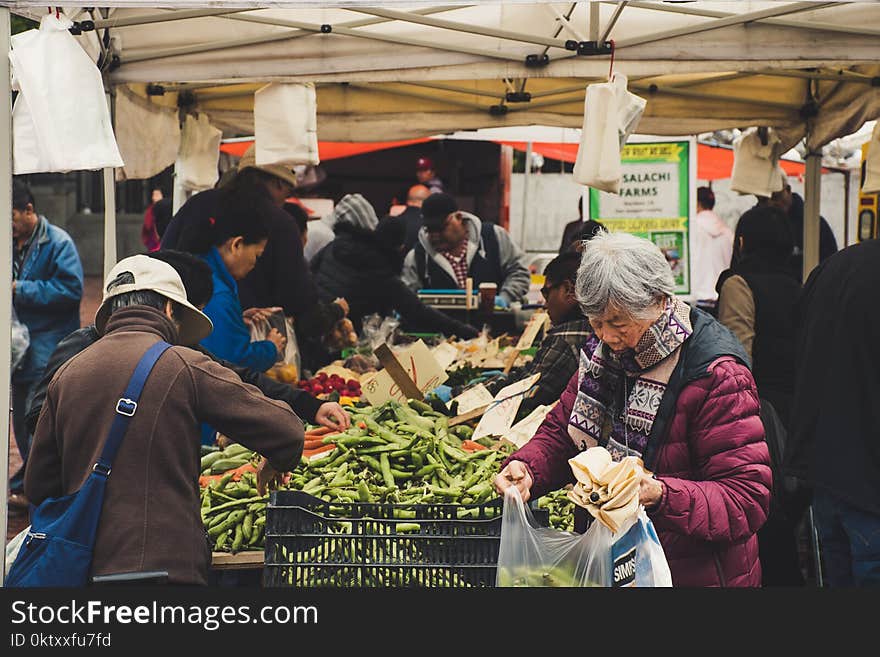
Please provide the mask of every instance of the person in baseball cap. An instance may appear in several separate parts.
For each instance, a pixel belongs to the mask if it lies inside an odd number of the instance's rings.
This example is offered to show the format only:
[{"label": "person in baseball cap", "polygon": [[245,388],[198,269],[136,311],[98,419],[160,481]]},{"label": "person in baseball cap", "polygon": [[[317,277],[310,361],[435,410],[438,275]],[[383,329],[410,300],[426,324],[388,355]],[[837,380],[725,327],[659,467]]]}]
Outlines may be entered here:
[{"label": "person in baseball cap", "polygon": [[430,157],[422,156],[416,160],[416,177],[419,183],[427,186],[431,193],[440,193],[445,191],[444,185],[441,179],[437,176],[434,163]]},{"label": "person in baseball cap", "polygon": [[[135,255],[120,261],[112,268],[105,281],[102,303],[96,314],[95,321],[96,328],[100,335],[104,333],[108,320],[115,309],[114,300],[125,294],[135,292],[152,292],[168,299],[171,303],[170,313],[178,328],[178,343],[186,345],[196,344],[212,332],[213,326],[210,319],[188,301],[185,287],[179,275],[171,265],[145,255]],[[170,311],[166,308],[166,314]]]}]

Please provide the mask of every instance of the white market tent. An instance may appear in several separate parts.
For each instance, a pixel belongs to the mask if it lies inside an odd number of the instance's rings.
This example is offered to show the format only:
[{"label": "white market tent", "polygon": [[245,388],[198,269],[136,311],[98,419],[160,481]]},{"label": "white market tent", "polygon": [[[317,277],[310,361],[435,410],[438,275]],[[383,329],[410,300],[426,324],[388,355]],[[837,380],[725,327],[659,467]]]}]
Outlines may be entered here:
[{"label": "white market tent", "polygon": [[[805,222],[805,267],[818,262],[818,187],[821,146],[880,116],[880,4],[873,2],[643,2],[524,2],[516,0],[442,4],[391,0],[306,1],[178,0],[109,0],[88,11],[86,3],[64,4],[64,12],[84,30],[78,38],[105,72],[106,85],[113,92],[123,86],[157,104],[207,113],[214,124],[230,134],[253,134],[253,92],[268,81],[309,81],[317,84],[319,138],[332,141],[371,141],[412,138],[470,129],[530,125],[581,127],[585,85],[608,78],[613,40],[613,68],[629,77],[630,89],[649,100],[637,132],[659,135],[680,135],[751,126],[774,126],[788,148],[805,138],[807,147],[807,214]],[[0,38],[8,51],[9,11],[38,20],[48,8],[35,2],[0,0]],[[0,120],[5,126],[0,167],[0,206],[10,208],[10,107],[4,103]],[[105,267],[115,262],[115,218],[112,183],[106,185]],[[9,325],[11,283],[7,277],[0,286],[0,322]],[[3,271],[10,275],[11,232],[8,223],[0,240]],[[9,348],[0,359],[0,396],[8,394]],[[0,438],[0,467],[5,467],[8,451]],[[0,79],[9,80],[8,60],[4,56]],[[113,171],[106,171],[105,183],[113,180]]]}]

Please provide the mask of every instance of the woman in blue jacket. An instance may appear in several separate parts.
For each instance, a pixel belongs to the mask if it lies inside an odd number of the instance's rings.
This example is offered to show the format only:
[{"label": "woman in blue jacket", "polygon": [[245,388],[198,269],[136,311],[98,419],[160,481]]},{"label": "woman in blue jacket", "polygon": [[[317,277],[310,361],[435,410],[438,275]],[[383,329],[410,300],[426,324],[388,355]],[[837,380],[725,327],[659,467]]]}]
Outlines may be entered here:
[{"label": "woman in blue jacket", "polygon": [[187,224],[180,238],[180,249],[201,255],[212,269],[214,292],[203,312],[213,321],[214,329],[200,344],[218,357],[258,371],[264,371],[272,367],[284,350],[287,339],[273,328],[266,339],[252,342],[249,331],[243,320],[243,312],[239,300],[237,283],[252,270],[266,245],[269,232],[271,207],[265,198],[240,192],[234,194],[225,192],[217,214]]}]

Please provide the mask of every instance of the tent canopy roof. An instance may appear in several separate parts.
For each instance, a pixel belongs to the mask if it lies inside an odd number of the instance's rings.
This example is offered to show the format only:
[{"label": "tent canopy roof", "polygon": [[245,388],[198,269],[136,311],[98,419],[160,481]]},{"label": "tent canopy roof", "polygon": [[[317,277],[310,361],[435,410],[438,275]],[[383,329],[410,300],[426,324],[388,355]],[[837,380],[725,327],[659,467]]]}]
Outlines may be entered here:
[{"label": "tent canopy roof", "polygon": [[[113,84],[128,84],[144,95],[147,84],[162,85],[165,96],[152,96],[155,102],[174,105],[183,90],[189,108],[204,111],[229,134],[252,133],[253,90],[269,81],[312,81],[318,84],[319,137],[335,142],[416,138],[460,129],[535,124],[578,128],[582,123],[584,86],[608,78],[611,57],[606,54],[580,54],[567,48],[591,41],[614,41],[613,69],[629,76],[631,90],[650,100],[638,132],[656,134],[696,133],[755,124],[780,127],[789,146],[809,132],[812,147],[851,131],[880,113],[880,64],[880,4],[869,2],[507,2],[487,2],[438,6],[423,2],[351,0],[347,2],[265,2],[176,0],[174,9],[157,8],[141,0],[118,0],[93,11],[67,9],[68,16],[78,21],[95,19],[97,30],[79,37],[96,59],[101,51],[98,36],[109,30],[112,65],[109,76]],[[30,2],[4,2],[37,19],[47,7]],[[541,61],[546,54],[547,62],[533,67],[526,59]]]}]

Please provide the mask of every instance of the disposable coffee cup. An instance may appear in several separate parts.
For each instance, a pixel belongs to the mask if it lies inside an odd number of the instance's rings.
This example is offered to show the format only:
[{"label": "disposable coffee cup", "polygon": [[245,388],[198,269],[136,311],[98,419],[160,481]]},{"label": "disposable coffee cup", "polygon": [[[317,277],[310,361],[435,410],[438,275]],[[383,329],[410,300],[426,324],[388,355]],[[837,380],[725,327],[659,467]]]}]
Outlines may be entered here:
[{"label": "disposable coffee cup", "polygon": [[480,309],[484,311],[492,311],[494,307],[495,298],[497,294],[497,283],[482,283],[479,285],[480,303]]}]

